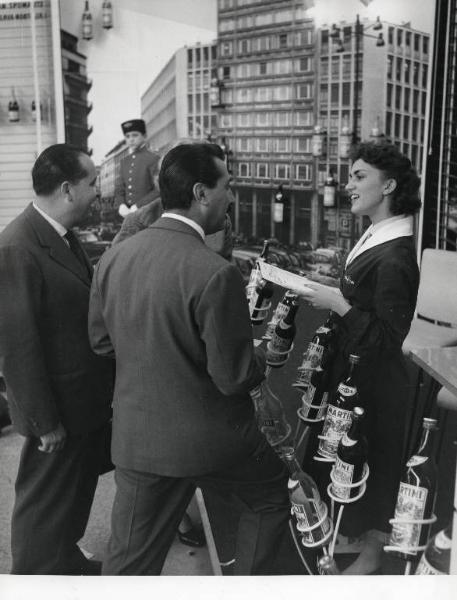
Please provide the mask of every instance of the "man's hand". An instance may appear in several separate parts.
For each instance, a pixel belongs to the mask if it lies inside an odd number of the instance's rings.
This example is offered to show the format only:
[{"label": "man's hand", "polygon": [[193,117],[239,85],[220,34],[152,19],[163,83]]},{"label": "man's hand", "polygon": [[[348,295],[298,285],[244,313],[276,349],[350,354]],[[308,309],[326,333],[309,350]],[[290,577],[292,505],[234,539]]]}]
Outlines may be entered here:
[{"label": "man's hand", "polygon": [[59,423],[58,427],[54,430],[44,435],[40,436],[41,444],[37,449],[43,452],[50,453],[61,450],[65,443],[66,436],[66,432],[61,423]]}]

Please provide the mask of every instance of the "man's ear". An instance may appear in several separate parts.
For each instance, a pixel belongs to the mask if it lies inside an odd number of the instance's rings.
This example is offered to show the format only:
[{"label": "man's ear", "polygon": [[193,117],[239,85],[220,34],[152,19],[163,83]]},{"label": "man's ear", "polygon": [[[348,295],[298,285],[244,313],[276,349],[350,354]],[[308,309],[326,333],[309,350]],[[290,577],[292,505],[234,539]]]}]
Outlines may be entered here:
[{"label": "man's ear", "polygon": [[383,195],[388,195],[392,194],[395,190],[397,186],[397,182],[394,178],[391,178],[387,179],[384,185]]},{"label": "man's ear", "polygon": [[198,202],[204,205],[208,205],[208,199],[206,193],[206,187],[203,183],[199,182],[196,182],[193,187],[193,191],[194,199]]},{"label": "man's ear", "polygon": [[60,189],[61,193],[66,196],[67,199],[71,201],[72,200],[71,195],[71,186],[70,182],[66,181],[65,181],[61,183]]}]

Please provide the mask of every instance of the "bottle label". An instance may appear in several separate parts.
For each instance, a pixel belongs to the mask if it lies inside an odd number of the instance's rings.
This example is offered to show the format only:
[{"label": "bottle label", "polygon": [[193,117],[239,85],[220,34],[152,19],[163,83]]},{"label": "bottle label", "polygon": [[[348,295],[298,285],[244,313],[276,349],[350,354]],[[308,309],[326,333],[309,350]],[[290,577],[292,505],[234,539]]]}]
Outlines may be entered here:
[{"label": "bottle label", "polygon": [[355,395],[357,391],[358,390],[354,387],[345,385],[342,382],[338,387],[338,392],[342,395],[346,397]]},{"label": "bottle label", "polygon": [[[401,481],[394,516],[395,519],[404,519],[419,520],[423,519],[428,492],[427,488],[411,485]],[[395,546],[401,547],[401,552],[415,556],[418,552],[403,550],[403,547],[418,547],[422,528],[422,524],[418,523],[394,523],[392,529],[390,543]]]},{"label": "bottle label", "polygon": [[[353,465],[341,460],[337,455],[333,475],[333,479],[339,483],[348,484],[353,484],[354,466]],[[349,499],[351,488],[344,487],[332,482],[332,493],[338,498],[345,500]]]},{"label": "bottle label", "polygon": [[317,334],[321,334],[322,333],[326,334],[330,332],[330,328],[328,328],[322,325],[316,331]]},{"label": "bottle label", "polygon": [[432,566],[428,561],[425,556],[425,550],[415,572],[415,575],[444,575],[447,573],[440,571]]},{"label": "bottle label", "polygon": [[327,439],[320,440],[318,453],[326,457],[331,458],[335,457],[338,445],[341,438],[350,428],[352,417],[352,412],[348,410],[342,409],[329,404],[327,410],[327,412],[323,427],[322,434]]},{"label": "bottle label", "polygon": [[354,440],[350,438],[349,437],[347,433],[345,433],[341,440],[344,447],[350,447],[354,446],[357,442],[357,440]]},{"label": "bottle label", "polygon": [[298,504],[292,501],[291,500],[292,512],[297,520],[297,528],[300,532],[305,543],[311,545],[323,539],[329,531],[331,526],[328,518],[324,520],[320,527],[310,530],[308,529],[324,519],[326,508],[323,501],[316,502],[315,500],[309,500],[309,509],[312,514],[307,514],[304,504]]},{"label": "bottle label", "polygon": [[318,367],[321,363],[322,358],[324,350],[324,346],[310,342],[308,345],[304,366],[308,367],[313,369]]},{"label": "bottle label", "polygon": [[285,357],[283,356],[274,356],[275,353],[283,353],[287,352],[290,348],[292,344],[292,338],[283,338],[275,334],[274,334],[267,348],[267,356],[269,361],[271,360],[274,362],[283,362]]}]

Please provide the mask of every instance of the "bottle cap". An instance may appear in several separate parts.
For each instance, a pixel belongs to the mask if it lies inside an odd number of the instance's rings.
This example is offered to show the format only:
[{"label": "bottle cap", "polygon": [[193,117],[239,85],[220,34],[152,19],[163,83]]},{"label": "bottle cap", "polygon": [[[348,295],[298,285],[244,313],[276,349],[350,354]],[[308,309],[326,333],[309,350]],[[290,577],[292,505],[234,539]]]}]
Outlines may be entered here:
[{"label": "bottle cap", "polygon": [[358,363],[360,360],[360,356],[354,354],[350,354],[349,356],[349,360],[354,363]]},{"label": "bottle cap", "polygon": [[432,430],[437,429],[437,420],[432,418],[423,418],[423,428],[428,430]]},{"label": "bottle cap", "polygon": [[354,416],[357,416],[357,418],[360,418],[364,416],[364,414],[365,410],[361,407],[357,406],[355,408],[354,406],[353,412]]}]

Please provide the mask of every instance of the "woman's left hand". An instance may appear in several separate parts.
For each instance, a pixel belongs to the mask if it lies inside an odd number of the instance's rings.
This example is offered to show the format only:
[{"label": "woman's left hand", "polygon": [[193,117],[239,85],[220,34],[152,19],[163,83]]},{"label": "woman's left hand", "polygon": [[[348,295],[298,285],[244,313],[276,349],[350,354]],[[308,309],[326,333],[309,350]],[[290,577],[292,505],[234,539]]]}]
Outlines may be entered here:
[{"label": "woman's left hand", "polygon": [[309,289],[300,292],[300,296],[309,302],[310,305],[317,309],[328,309],[335,312],[341,316],[347,312],[351,307],[344,297],[339,289],[316,283],[307,283],[306,286]]}]

